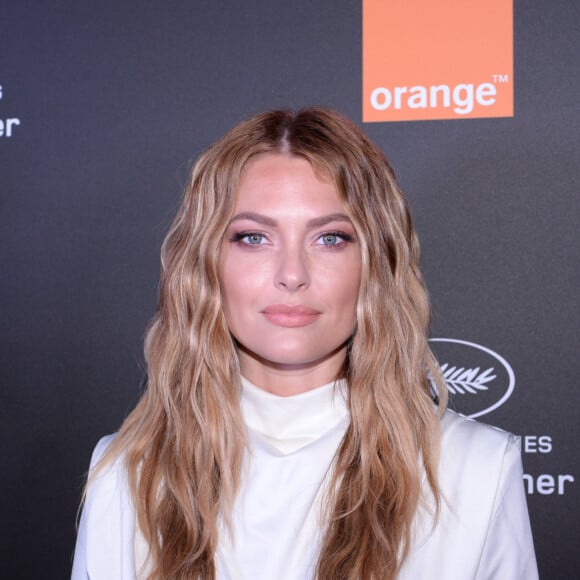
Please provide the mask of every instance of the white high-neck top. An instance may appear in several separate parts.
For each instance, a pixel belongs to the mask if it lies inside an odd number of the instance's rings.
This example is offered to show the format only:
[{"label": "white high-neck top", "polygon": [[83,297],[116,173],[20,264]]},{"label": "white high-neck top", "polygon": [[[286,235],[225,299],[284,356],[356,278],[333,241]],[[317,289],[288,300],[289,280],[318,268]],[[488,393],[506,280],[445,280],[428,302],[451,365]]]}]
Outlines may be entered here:
[{"label": "white high-neck top", "polygon": [[[277,397],[243,381],[242,408],[248,431],[249,451],[241,486],[232,514],[233,537],[222,528],[216,556],[217,579],[222,580],[312,580],[325,524],[320,515],[329,513],[323,502],[332,462],[349,423],[344,384],[328,385],[291,397]],[[415,516],[410,554],[397,577],[401,580],[440,578],[446,580],[537,580],[538,576],[522,480],[522,467],[518,439],[509,433],[464,418],[448,410],[441,421],[441,455],[438,473],[440,490],[444,499],[436,526],[427,511],[421,510]],[[133,580],[147,577],[147,544],[140,533],[128,485],[125,462],[122,456],[94,478],[88,490],[79,527],[71,580]],[[90,467],[95,466],[114,437],[109,435],[97,443]]]},{"label": "white high-neck top", "polygon": [[289,454],[302,448],[318,439],[349,416],[346,401],[346,380],[335,381],[314,389],[292,396],[282,397],[263,390],[242,377],[242,386],[241,407],[246,426],[251,431],[262,438],[283,454]]},{"label": "white high-neck top", "polygon": [[219,578],[261,580],[311,578],[316,564],[320,529],[320,513],[326,482],[334,457],[348,425],[349,415],[346,400],[346,382],[337,381],[294,396],[282,397],[266,392],[243,378],[241,406],[247,428],[250,454],[239,495],[235,503],[232,520],[233,539],[222,529],[216,561]]}]

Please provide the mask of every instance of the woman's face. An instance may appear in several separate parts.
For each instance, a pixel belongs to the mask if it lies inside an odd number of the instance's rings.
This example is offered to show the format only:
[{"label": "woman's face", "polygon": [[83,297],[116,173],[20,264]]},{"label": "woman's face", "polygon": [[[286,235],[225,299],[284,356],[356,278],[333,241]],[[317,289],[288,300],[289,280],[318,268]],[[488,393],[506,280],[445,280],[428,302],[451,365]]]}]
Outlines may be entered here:
[{"label": "woman's face", "polygon": [[224,311],[230,331],[238,342],[241,371],[248,379],[264,389],[284,395],[304,391],[335,379],[344,361],[347,342],[355,329],[356,307],[361,275],[360,249],[353,226],[345,212],[344,205],[331,181],[316,173],[306,159],[283,154],[263,154],[252,159],[243,171],[232,218],[225,233],[220,260],[220,278]]}]

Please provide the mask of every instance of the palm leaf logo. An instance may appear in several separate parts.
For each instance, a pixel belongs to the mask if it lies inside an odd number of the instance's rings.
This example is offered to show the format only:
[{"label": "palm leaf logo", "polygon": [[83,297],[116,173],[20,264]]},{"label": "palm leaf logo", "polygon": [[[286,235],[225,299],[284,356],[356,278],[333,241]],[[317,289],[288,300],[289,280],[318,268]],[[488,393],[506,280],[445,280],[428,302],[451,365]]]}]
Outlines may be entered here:
[{"label": "palm leaf logo", "polygon": [[480,372],[480,367],[470,368],[450,366],[445,362],[440,368],[447,387],[450,393],[455,394],[477,394],[478,392],[488,390],[488,383],[494,380],[497,376],[494,372],[494,368],[492,367]]},{"label": "palm leaf logo", "polygon": [[[453,338],[431,338],[430,340],[439,362],[440,376],[452,398],[452,405],[459,408],[460,412],[471,418],[476,418],[491,412],[500,407],[508,400],[515,388],[515,374],[509,362],[502,356],[488,347],[469,341]],[[438,390],[433,377],[429,375],[429,379],[431,383],[431,391],[434,401],[438,401]],[[445,361],[456,361],[455,364],[448,362],[441,364]]]}]

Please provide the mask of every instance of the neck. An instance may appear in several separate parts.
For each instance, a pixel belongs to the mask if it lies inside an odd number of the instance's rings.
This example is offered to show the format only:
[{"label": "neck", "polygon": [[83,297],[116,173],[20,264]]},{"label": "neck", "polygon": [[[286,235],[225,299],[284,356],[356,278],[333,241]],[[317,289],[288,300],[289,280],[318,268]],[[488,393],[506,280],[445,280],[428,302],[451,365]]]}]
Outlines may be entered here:
[{"label": "neck", "polygon": [[241,372],[243,376],[256,386],[263,390],[279,396],[290,396],[306,392],[331,382],[342,376],[347,347],[342,347],[323,360],[311,363],[295,364],[278,364],[260,359],[241,349],[238,350]]}]

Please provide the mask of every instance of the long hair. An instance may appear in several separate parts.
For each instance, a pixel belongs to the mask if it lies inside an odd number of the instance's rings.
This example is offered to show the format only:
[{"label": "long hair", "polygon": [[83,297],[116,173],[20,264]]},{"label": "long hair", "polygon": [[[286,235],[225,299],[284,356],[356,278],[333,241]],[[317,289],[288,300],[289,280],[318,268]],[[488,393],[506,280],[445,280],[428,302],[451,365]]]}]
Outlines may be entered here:
[{"label": "long hair", "polygon": [[162,247],[162,270],[158,307],[144,342],[148,376],[147,389],[109,448],[101,465],[120,457],[124,459],[140,529],[148,544],[151,579],[215,578],[215,558],[220,520],[227,524],[241,479],[246,449],[245,429],[240,408],[240,372],[235,345],[223,314],[218,271],[221,244],[234,207],[239,178],[248,160],[259,153],[283,153],[307,159],[315,169],[331,177],[360,240],[362,273],[357,309],[357,323],[345,365],[351,421],[336,456],[327,501],[316,577],[326,580],[394,578],[410,549],[412,522],[427,491],[438,509],[440,498],[436,475],[439,450],[439,419],[447,401],[444,388],[439,380],[437,410],[428,376],[438,378],[438,368],[427,344],[429,305],[419,269],[419,247],[407,204],[385,157],[354,124],[330,109],[306,109],[299,112],[275,111],[264,113],[238,125],[206,151],[195,164],[181,206]]}]

